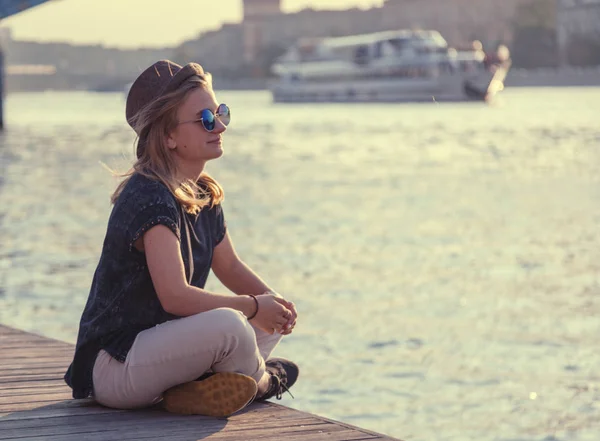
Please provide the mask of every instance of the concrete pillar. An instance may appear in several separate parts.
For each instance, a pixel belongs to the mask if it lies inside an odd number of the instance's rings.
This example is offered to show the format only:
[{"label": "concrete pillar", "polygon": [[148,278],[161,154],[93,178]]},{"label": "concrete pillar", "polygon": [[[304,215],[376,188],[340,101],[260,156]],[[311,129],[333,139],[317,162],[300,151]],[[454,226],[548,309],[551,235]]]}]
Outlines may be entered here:
[{"label": "concrete pillar", "polygon": [[568,37],[568,33],[566,15],[567,13],[563,4],[562,0],[556,0],[556,33],[558,56],[558,63],[560,67],[566,66],[568,63],[567,51]]},{"label": "concrete pillar", "polygon": [[0,131],[4,130],[4,84],[5,77],[4,54],[2,46],[0,43]]}]

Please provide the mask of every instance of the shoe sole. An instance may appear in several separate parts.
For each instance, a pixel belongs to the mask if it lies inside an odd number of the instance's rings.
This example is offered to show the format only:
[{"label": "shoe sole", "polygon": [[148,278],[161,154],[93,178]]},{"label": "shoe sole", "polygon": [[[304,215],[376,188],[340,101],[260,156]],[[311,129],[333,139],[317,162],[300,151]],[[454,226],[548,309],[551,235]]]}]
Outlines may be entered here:
[{"label": "shoe sole", "polygon": [[226,417],[242,409],[253,399],[257,392],[257,384],[253,378],[237,373],[224,372],[216,374],[202,381],[193,381],[176,386],[166,391],[163,395],[163,407],[169,412],[187,415],[201,415],[217,417]]}]

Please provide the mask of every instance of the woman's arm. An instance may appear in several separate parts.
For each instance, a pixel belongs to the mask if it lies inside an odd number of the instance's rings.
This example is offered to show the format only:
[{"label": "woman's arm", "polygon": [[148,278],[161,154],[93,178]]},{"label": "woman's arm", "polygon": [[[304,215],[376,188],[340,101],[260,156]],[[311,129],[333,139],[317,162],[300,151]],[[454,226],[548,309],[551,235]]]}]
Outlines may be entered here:
[{"label": "woman's arm", "polygon": [[214,293],[189,285],[186,280],[184,264],[181,255],[180,244],[176,236],[167,226],[157,225],[145,233],[143,237],[143,247],[153,284],[159,299],[164,310],[172,314],[183,317],[222,307],[232,308],[240,311],[248,317],[255,313],[256,306],[253,299],[248,296],[232,296]]},{"label": "woman's arm", "polygon": [[286,300],[274,291],[247,265],[240,259],[236,252],[228,232],[227,231],[224,238],[215,248],[213,253],[212,270],[224,286],[236,294],[240,295],[245,294],[252,294],[257,295],[271,293],[276,297],[278,302],[284,306],[291,312],[291,316],[285,325],[282,334],[290,334],[295,325],[297,318],[297,311],[294,303]]},{"label": "woman's arm", "polygon": [[185,271],[180,249],[180,243],[176,236],[168,227],[161,225],[156,225],[146,232],[143,237],[143,247],[153,284],[163,309],[172,314],[183,317],[192,315],[222,307],[232,308],[240,311],[248,317],[256,313],[253,323],[268,333],[276,332],[289,333],[289,324],[293,314],[282,304],[282,300],[271,296],[261,296],[258,301],[259,309],[251,296],[233,296],[217,294],[189,285],[185,277]]}]

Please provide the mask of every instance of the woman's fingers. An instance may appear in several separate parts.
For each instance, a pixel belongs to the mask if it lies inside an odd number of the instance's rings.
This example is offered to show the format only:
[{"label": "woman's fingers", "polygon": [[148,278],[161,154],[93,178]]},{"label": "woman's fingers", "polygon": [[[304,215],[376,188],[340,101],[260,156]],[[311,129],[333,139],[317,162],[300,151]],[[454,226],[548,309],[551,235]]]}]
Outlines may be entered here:
[{"label": "woman's fingers", "polygon": [[288,320],[284,318],[277,318],[279,319],[275,320],[276,325],[281,328],[282,327],[284,327],[288,322]]},{"label": "woman's fingers", "polygon": [[286,300],[280,296],[275,296],[271,297],[280,305],[280,314],[277,314],[277,317],[273,323],[274,328],[273,328],[275,332],[278,332],[284,335],[291,333],[296,323],[297,318],[297,314],[296,307],[294,303]]},{"label": "woman's fingers", "polygon": [[294,316],[295,317],[297,317],[297,313],[296,306],[293,302],[287,302],[289,303],[288,307]]},{"label": "woman's fingers", "polygon": [[287,335],[292,333],[295,326],[295,321],[291,326],[287,327],[284,327],[283,332],[280,334]]},{"label": "woman's fingers", "polygon": [[289,302],[284,299],[280,297],[274,297],[274,300],[278,302],[280,304],[285,308],[294,314],[295,314],[295,307],[293,303],[291,302]]},{"label": "woman's fingers", "polygon": [[291,317],[289,319],[290,322],[292,322],[296,321],[298,315],[297,312],[295,304],[292,302],[287,302],[287,304],[286,306],[291,313]]},{"label": "woman's fingers", "polygon": [[285,335],[290,334],[293,330],[296,324],[296,320],[292,320],[290,321],[289,321],[282,327],[281,334]]},{"label": "woman's fingers", "polygon": [[289,321],[293,316],[292,312],[288,309],[285,306],[281,305],[281,311],[279,317],[281,317],[285,319],[287,321]]}]

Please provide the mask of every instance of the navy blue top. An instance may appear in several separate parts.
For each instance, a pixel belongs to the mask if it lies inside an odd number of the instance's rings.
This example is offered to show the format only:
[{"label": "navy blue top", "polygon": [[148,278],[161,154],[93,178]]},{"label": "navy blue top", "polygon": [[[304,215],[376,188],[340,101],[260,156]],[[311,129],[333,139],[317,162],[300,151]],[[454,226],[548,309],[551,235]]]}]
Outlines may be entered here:
[{"label": "navy blue top", "polygon": [[[124,362],[137,334],[144,330],[178,317],[168,313],[162,308],[153,285],[144,254],[134,247],[134,242],[155,225],[162,224],[170,228],[179,239],[188,282],[192,285],[200,288],[204,287],[210,271],[214,249],[225,236],[226,226],[221,206],[206,207],[196,215],[186,213],[170,191],[164,184],[135,173],[126,185],[115,204],[110,216],[101,256],[93,278],[90,293],[81,318],[74,358],[64,377],[65,381],[73,390],[73,398],[86,398],[93,395],[92,373],[96,357],[102,348],[120,362]],[[190,253],[193,257],[191,264]]]}]

